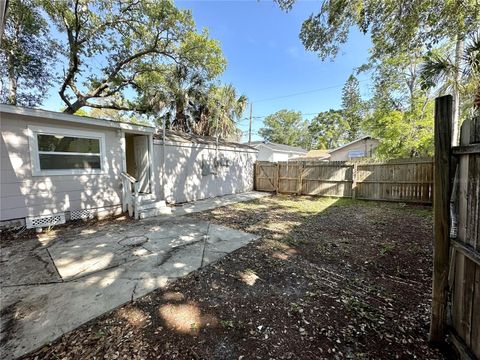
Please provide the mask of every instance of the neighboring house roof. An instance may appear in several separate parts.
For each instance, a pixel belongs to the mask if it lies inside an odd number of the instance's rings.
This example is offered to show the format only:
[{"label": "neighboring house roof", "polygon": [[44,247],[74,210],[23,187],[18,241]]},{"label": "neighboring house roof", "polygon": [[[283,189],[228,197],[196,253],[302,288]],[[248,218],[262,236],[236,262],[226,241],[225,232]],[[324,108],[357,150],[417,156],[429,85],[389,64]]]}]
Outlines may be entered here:
[{"label": "neighboring house roof", "polygon": [[301,154],[306,154],[307,152],[308,151],[299,147],[295,147],[287,145],[269,142],[259,141],[255,141],[250,143],[250,147],[251,146],[255,148],[262,147],[262,146],[270,149],[276,152],[292,153]]},{"label": "neighboring house roof", "polygon": [[[186,133],[176,131],[166,130],[166,141],[169,142],[186,143],[207,144],[211,144],[216,145],[216,138],[211,136],[203,136]],[[225,146],[255,150],[259,150],[249,145],[235,142],[229,142],[219,138],[218,143],[221,146]],[[162,129],[154,135],[154,139],[163,140]]]},{"label": "neighboring house roof", "polygon": [[370,136],[365,136],[363,137],[362,137],[353,141],[341,146],[334,149],[329,150],[329,152],[330,154],[337,151],[347,147],[361,141],[368,140],[374,140],[379,142],[379,140],[374,138]]},{"label": "neighboring house roof", "polygon": [[96,118],[73,115],[65,113],[23,107],[19,106],[0,104],[0,113],[29,116],[34,119],[37,118],[48,119],[63,122],[67,122],[79,124],[114,128],[122,130],[145,133],[151,133],[155,132],[155,127],[137,124],[116,121]]}]

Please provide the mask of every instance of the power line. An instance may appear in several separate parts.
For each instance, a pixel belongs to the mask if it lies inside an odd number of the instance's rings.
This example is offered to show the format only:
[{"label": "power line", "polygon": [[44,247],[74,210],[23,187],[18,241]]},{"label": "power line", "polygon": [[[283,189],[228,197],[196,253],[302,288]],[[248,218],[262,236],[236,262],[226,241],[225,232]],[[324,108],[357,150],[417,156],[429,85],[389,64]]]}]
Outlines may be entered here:
[{"label": "power line", "polygon": [[[337,84],[339,85],[334,85],[327,87],[310,90],[291,94],[287,95],[283,95],[275,97],[262,99],[255,101],[253,101],[253,103],[257,103],[261,102],[272,101],[274,100],[297,96],[310,93],[322,91],[340,87],[342,87],[346,84]],[[362,82],[370,80],[371,79],[363,79],[358,81],[359,83]]]},{"label": "power line", "polygon": [[[300,112],[300,115],[305,116],[317,115],[325,111],[319,111],[321,112],[309,113],[304,113]],[[253,116],[252,119],[259,119],[264,118],[268,116],[273,115],[274,114],[268,114],[270,115]],[[249,120],[249,118],[244,118],[240,120],[242,121]]]}]

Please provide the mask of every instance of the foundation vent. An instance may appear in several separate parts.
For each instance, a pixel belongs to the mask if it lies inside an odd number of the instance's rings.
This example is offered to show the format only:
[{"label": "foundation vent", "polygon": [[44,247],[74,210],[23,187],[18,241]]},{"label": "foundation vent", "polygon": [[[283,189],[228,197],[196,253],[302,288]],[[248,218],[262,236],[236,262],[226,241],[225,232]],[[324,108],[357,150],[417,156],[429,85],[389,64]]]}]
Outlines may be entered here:
[{"label": "foundation vent", "polygon": [[40,228],[63,224],[65,223],[65,214],[63,213],[57,213],[59,214],[46,215],[48,216],[28,217],[26,219],[26,227],[27,229],[34,228]]},{"label": "foundation vent", "polygon": [[70,214],[70,220],[86,220],[93,219],[94,217],[94,212],[90,210],[82,209],[80,210],[72,210]]}]

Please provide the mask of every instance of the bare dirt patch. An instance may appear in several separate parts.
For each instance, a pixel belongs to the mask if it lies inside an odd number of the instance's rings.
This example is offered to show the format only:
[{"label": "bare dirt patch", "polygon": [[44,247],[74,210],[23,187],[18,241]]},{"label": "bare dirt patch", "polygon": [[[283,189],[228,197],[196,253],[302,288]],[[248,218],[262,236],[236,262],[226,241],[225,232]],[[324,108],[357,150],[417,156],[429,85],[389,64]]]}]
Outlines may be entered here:
[{"label": "bare dirt patch", "polygon": [[204,220],[261,235],[261,239],[232,253],[216,263],[175,282],[166,289],[157,291],[86,324],[25,358],[32,359],[148,359],[152,358],[207,359],[323,359],[365,358],[372,359],[441,359],[441,355],[427,343],[431,284],[432,222],[430,208],[400,204],[300,197],[278,196],[225,207],[193,215]]}]

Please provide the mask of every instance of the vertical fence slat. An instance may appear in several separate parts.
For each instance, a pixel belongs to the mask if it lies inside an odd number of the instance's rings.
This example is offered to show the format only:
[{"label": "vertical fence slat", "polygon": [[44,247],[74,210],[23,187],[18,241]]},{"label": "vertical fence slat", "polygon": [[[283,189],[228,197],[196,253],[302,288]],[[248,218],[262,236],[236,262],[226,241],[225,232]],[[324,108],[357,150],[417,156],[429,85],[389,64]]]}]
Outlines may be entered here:
[{"label": "vertical fence slat", "polygon": [[432,306],[430,330],[430,340],[435,343],[443,343],[445,339],[445,327],[448,283],[449,255],[449,208],[450,186],[450,171],[451,153],[450,148],[452,132],[451,131],[451,125],[453,116],[452,107],[452,96],[448,95],[436,99],[435,106],[435,124],[434,128],[435,142],[435,167],[434,178],[435,182],[434,195],[434,230],[435,228],[433,263],[433,273]]}]

